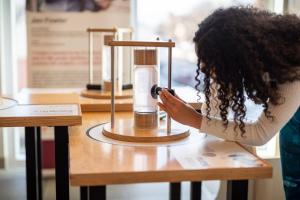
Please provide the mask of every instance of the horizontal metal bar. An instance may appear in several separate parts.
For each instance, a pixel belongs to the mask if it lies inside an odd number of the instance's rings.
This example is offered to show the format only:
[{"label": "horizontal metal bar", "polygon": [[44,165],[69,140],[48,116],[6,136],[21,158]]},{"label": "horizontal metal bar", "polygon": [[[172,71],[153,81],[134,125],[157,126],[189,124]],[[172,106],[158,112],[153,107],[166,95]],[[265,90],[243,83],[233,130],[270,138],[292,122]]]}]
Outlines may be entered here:
[{"label": "horizontal metal bar", "polygon": [[158,41],[152,42],[154,41],[110,41],[108,44],[108,46],[129,46],[134,47],[132,46],[143,47],[175,47],[175,42],[169,41],[168,42]]},{"label": "horizontal metal bar", "polygon": [[133,28],[117,28],[117,32],[122,33],[129,33],[133,32]]},{"label": "horizontal metal bar", "polygon": [[133,32],[133,29],[131,28],[119,28],[115,27],[117,28],[89,28],[88,27],[87,32],[108,32],[117,33],[115,32],[122,33],[129,33]]},{"label": "horizontal metal bar", "polygon": [[112,33],[117,32],[117,28],[89,28],[88,27],[87,32],[114,32]]}]

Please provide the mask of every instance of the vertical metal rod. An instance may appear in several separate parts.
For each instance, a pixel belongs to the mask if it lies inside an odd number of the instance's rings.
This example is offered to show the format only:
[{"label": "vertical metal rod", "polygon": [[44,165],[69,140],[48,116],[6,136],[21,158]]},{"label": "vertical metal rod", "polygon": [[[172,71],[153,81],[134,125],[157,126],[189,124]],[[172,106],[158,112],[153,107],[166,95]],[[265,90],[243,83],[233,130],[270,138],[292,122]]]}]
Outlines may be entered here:
[{"label": "vertical metal rod", "polygon": [[115,69],[114,64],[115,64],[114,61],[114,46],[111,46],[111,128],[114,128],[115,118],[115,80],[114,67]]},{"label": "vertical metal rod", "polygon": [[[171,83],[172,75],[172,47],[169,47],[168,50],[168,89],[171,89],[172,85],[171,86],[172,82]],[[169,115],[167,115],[167,133],[170,133],[171,131],[171,119]],[[169,40],[169,42],[172,42],[172,40]]]},{"label": "vertical metal rod", "polygon": [[91,32],[89,32],[89,83],[92,84],[93,84],[93,33]]},{"label": "vertical metal rod", "polygon": [[[133,61],[132,57],[133,59],[132,47],[130,47],[130,58],[129,56],[130,61],[130,65],[129,70],[130,68],[129,75],[129,84],[132,84],[133,82],[132,78],[133,74]],[[129,40],[132,41],[133,37],[132,30],[129,34]]]},{"label": "vertical metal rod", "polygon": [[[116,47],[117,55],[117,61],[115,69],[116,71],[116,75],[117,91],[122,91],[123,79],[123,71],[124,65],[123,67],[124,61],[123,63],[124,55],[124,48],[126,47]],[[125,40],[121,32],[118,39],[118,41],[120,41]]]},{"label": "vertical metal rod", "polygon": [[283,3],[283,14],[289,14],[289,8],[288,10],[289,6],[289,1],[288,0],[284,0]]}]

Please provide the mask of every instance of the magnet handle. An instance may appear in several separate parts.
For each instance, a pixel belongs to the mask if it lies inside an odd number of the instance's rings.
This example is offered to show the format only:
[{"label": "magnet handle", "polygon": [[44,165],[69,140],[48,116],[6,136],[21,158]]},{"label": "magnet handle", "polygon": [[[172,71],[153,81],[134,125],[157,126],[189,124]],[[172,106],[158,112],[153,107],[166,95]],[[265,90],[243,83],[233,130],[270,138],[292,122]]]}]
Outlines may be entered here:
[{"label": "magnet handle", "polygon": [[172,93],[173,97],[175,94],[175,90],[173,89],[164,88],[160,87],[155,84],[155,85],[152,86],[151,90],[151,94],[152,98],[157,99],[158,94],[159,96],[158,92],[162,91],[162,89],[167,89],[171,95]]}]

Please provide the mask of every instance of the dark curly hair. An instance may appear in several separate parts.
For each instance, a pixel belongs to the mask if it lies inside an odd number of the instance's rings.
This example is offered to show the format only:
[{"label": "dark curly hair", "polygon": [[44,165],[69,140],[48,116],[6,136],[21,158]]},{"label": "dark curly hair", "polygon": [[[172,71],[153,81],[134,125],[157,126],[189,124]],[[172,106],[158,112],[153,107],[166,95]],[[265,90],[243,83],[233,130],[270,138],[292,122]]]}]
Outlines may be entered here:
[{"label": "dark curly hair", "polygon": [[263,11],[252,7],[232,7],[225,9],[219,9],[214,12],[198,25],[199,28],[195,34],[194,40],[196,53],[198,58],[196,80],[197,82],[196,87],[199,95],[200,77],[200,71],[204,73],[204,90],[207,107],[207,118],[210,119],[210,114],[211,78],[217,85],[217,97],[220,102],[218,106],[223,123],[226,129],[228,122],[227,117],[229,108],[234,112],[235,129],[239,127],[242,136],[245,137],[245,124],[244,122],[246,110],[245,101],[246,99],[245,94],[257,104],[262,104],[264,108],[264,114],[269,118],[273,118],[268,108],[268,102],[277,105],[283,102],[278,90],[279,85],[288,82],[292,82],[300,79],[299,71],[300,61],[300,19],[295,15],[279,15],[267,11]]}]

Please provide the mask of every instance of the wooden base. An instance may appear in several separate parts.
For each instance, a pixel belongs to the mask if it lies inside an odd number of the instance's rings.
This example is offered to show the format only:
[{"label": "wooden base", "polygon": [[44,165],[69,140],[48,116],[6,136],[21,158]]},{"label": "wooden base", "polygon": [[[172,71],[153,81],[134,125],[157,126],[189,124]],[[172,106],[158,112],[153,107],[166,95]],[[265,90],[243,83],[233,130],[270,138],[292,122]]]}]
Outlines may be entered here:
[{"label": "wooden base", "polygon": [[[89,98],[98,99],[111,99],[111,92],[108,92],[96,90],[82,90],[81,92],[81,96]],[[132,98],[132,90],[126,90],[119,92],[115,92],[115,98],[118,99],[125,99]]]},{"label": "wooden base", "polygon": [[131,142],[169,142],[183,139],[189,136],[190,134],[189,129],[183,126],[179,126],[177,125],[173,127],[172,126],[171,133],[167,133],[166,125],[165,121],[161,121],[160,124],[159,128],[153,129],[141,129],[134,127],[134,121],[130,119],[129,120],[121,119],[120,119],[115,121],[115,125],[113,129],[111,127],[111,123],[106,124],[103,129],[103,135],[104,135],[109,138],[122,141]]}]

